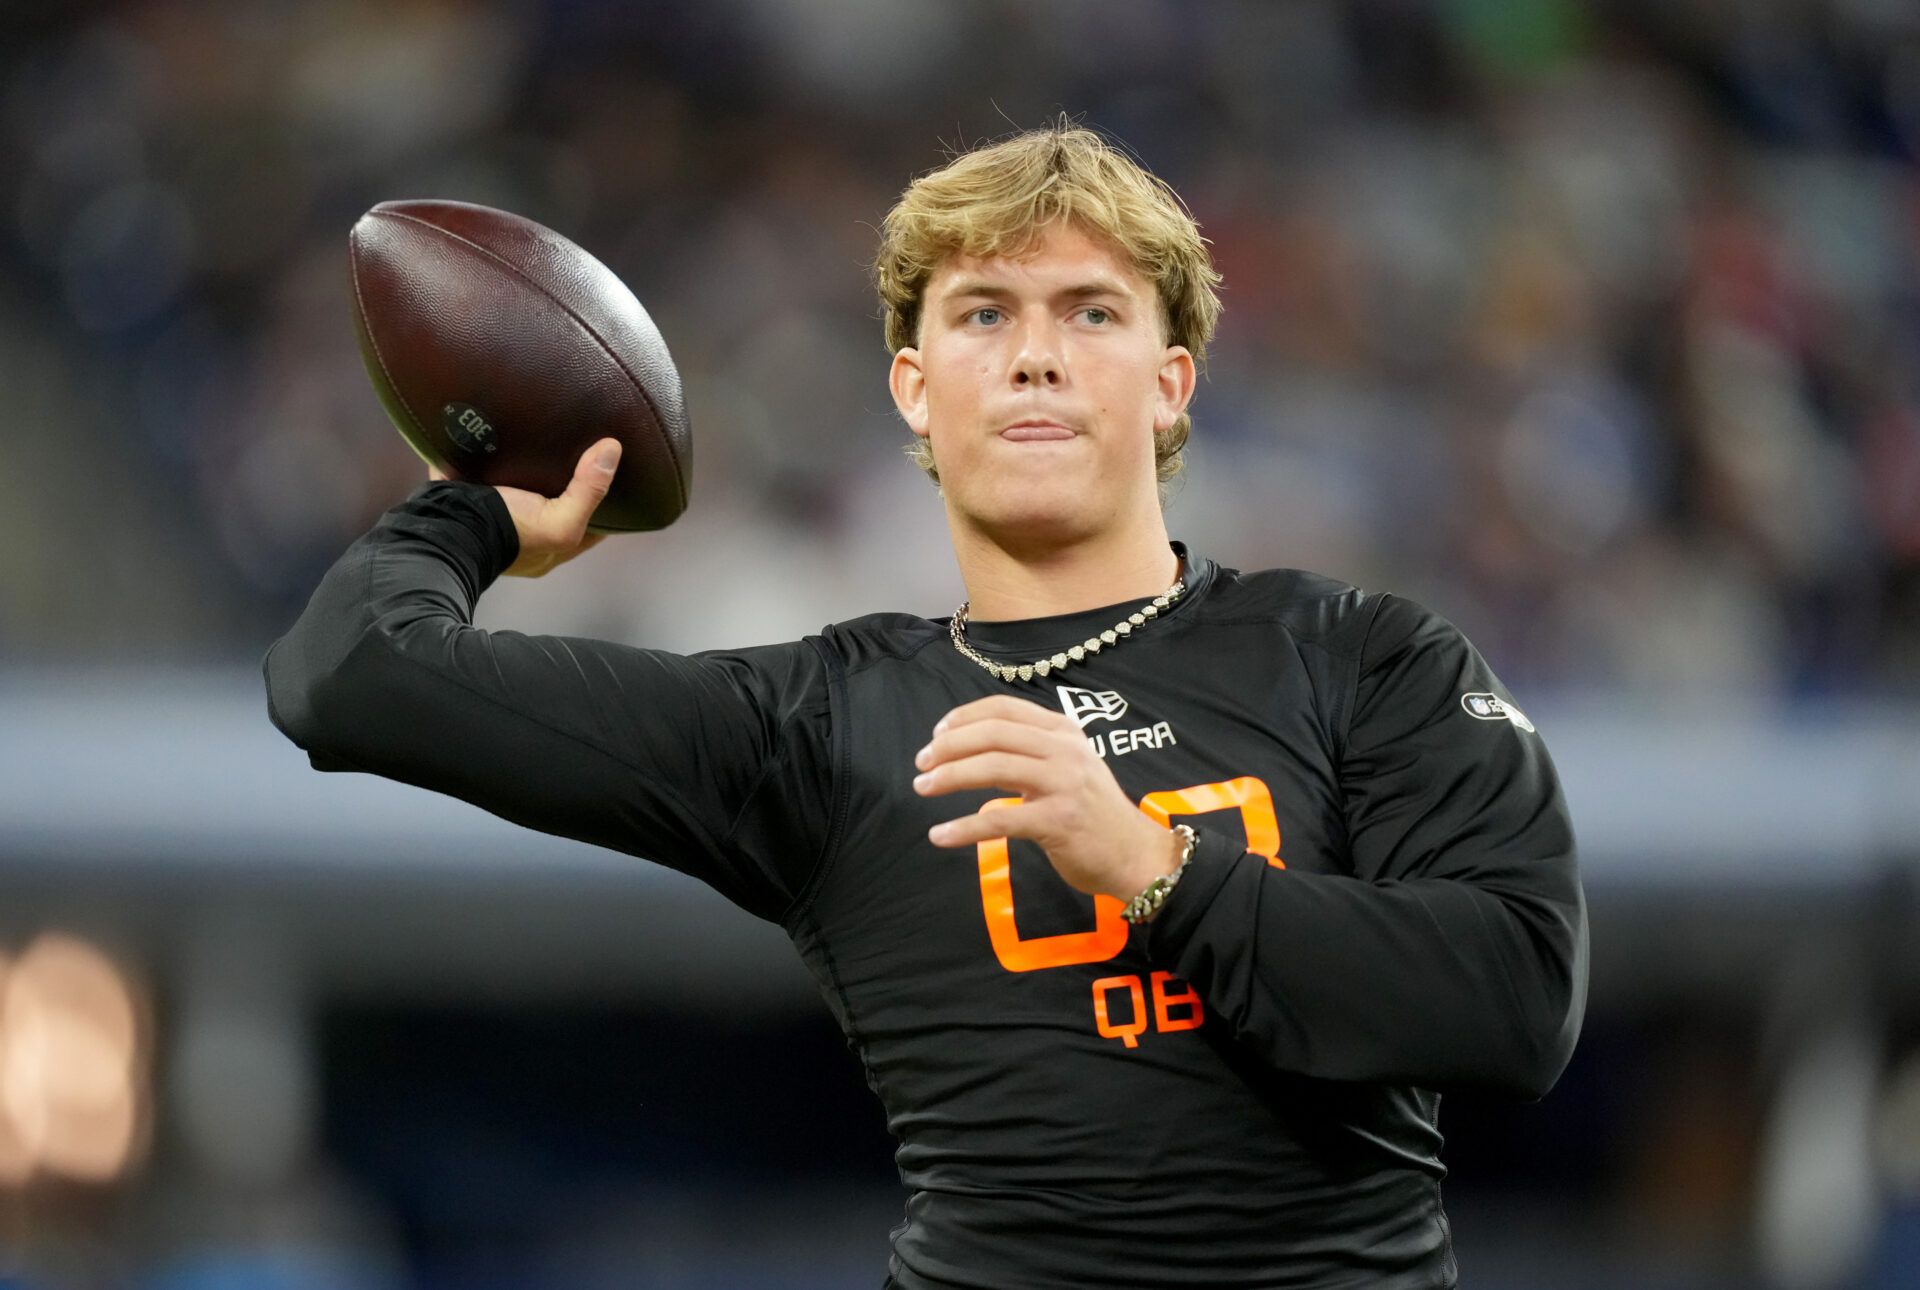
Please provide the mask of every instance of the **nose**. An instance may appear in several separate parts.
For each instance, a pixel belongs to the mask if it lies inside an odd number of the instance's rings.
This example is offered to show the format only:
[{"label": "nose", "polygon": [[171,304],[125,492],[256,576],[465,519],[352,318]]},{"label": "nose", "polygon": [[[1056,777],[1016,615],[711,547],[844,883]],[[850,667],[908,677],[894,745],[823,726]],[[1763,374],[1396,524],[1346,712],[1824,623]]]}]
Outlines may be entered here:
[{"label": "nose", "polygon": [[1010,373],[1011,382],[1016,388],[1023,389],[1031,387],[1056,388],[1064,383],[1066,376],[1064,357],[1058,329],[1050,319],[1036,319],[1027,323],[1020,332],[1021,344],[1015,356]]}]

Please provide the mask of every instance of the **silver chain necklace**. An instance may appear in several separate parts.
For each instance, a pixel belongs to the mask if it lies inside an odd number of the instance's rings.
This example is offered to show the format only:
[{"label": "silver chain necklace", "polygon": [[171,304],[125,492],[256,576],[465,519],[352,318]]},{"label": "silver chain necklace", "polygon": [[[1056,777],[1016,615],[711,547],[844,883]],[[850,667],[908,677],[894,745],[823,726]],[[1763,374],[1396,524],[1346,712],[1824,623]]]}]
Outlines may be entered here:
[{"label": "silver chain necklace", "polygon": [[1017,665],[997,663],[983,656],[966,641],[964,633],[970,602],[963,602],[950,621],[950,637],[957,651],[1003,681],[1028,681],[1037,675],[1043,678],[1112,645],[1168,608],[1184,591],[1184,577],[1180,577],[1161,595],[1112,627],[1066,650],[1030,663]]}]

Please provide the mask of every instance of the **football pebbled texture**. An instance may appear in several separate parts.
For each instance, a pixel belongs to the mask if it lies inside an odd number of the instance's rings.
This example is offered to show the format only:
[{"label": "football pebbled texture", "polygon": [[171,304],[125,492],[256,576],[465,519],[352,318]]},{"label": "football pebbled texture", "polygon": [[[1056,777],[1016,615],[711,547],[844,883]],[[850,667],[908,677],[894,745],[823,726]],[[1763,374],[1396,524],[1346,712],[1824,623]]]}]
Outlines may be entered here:
[{"label": "football pebbled texture", "polygon": [[349,239],[357,334],[366,368],[389,415],[418,455],[453,478],[526,489],[551,497],[564,491],[585,448],[610,435],[624,445],[619,470],[588,527],[606,533],[659,529],[678,519],[688,501],[692,446],[679,375],[659,331],[631,291],[598,260],[556,232],[509,212],[452,200],[383,201],[355,223]]}]

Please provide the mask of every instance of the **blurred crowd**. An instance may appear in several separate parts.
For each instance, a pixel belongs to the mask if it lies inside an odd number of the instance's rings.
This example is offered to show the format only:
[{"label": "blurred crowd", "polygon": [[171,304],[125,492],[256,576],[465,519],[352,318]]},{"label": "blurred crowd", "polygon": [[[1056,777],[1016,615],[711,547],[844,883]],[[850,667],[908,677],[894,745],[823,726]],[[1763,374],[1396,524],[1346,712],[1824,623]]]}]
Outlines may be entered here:
[{"label": "blurred crowd", "polygon": [[1113,134],[1183,193],[1214,246],[1227,302],[1169,529],[1228,566],[1302,566],[1427,601],[1463,625],[1515,688],[1754,700],[1846,698],[1920,687],[1920,10],[1900,1],[1303,0],[1288,4],[706,0],[702,4],[464,3],[457,0],[150,0],[15,12],[0,62],[7,166],[0,173],[0,379],[12,398],[0,482],[0,661],[256,658],[347,543],[424,476],[363,378],[346,303],[346,230],[378,200],[436,195],[506,207],[546,223],[598,254],[633,287],[664,330],[684,374],[697,443],[693,509],[674,530],[611,544],[540,584],[505,584],[488,602],[494,621],[680,649],[754,644],[876,608],[947,614],[959,598],[936,493],[904,459],[867,270],[878,220],[907,181],[959,146],[1069,113]]}]

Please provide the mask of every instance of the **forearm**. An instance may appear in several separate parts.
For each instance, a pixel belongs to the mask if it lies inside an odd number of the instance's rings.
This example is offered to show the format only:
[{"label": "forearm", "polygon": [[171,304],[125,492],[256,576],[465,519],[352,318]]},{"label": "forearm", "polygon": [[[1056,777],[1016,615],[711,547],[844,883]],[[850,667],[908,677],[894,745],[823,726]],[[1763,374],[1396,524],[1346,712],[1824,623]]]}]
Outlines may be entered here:
[{"label": "forearm", "polygon": [[587,706],[572,691],[564,641],[485,632],[471,625],[477,598],[513,557],[512,523],[488,512],[498,499],[491,489],[442,483],[424,486],[381,518],[327,573],[297,623],[269,651],[263,664],[272,721],[322,769],[366,771],[461,798],[529,827],[612,843],[615,839],[593,824],[608,815],[621,771],[607,749],[571,717]]},{"label": "forearm", "polygon": [[405,655],[446,660],[454,634],[470,626],[476,599],[514,557],[512,526],[486,514],[498,495],[467,485],[439,484],[421,488],[354,543],[326,575],[293,628],[270,648],[263,663],[270,716],[277,728],[314,757],[316,766],[361,768],[369,749],[394,750],[395,741],[429,737],[432,731],[397,729],[387,720],[386,687],[401,680]]},{"label": "forearm", "polygon": [[473,604],[516,555],[513,519],[492,489],[442,483],[421,490],[391,511],[328,572],[302,616],[263,661],[271,719],[322,770],[364,771],[459,798],[524,826],[639,855],[695,875],[759,916],[777,918],[811,870],[830,770],[826,668],[820,652],[804,643],[686,656],[584,638],[483,630],[472,625]]},{"label": "forearm", "polygon": [[[682,660],[601,642],[480,630],[470,621],[479,596],[513,557],[511,519],[491,512],[498,495],[472,485],[441,483],[424,487],[383,516],[329,571],[293,629],[270,649],[263,665],[272,721],[322,769],[363,771],[455,796],[528,827],[629,850],[677,836],[714,851],[718,843],[676,789],[684,760],[671,730],[650,718],[702,697],[695,688],[705,679]],[[635,826],[673,816],[654,838]],[[619,720],[621,700],[631,702],[630,721]],[[740,696],[723,692],[714,706]]]},{"label": "forearm", "polygon": [[1570,854],[1516,867],[1517,882],[1477,882],[1433,877],[1376,883],[1346,876],[1277,870],[1220,834],[1203,832],[1191,869],[1153,924],[1150,953],[1189,983],[1241,1041],[1278,1070],[1320,1078],[1404,1083],[1433,1088],[1473,1086],[1533,1098],[1550,1088],[1570,1055],[1584,1009],[1587,949],[1585,912]]}]

